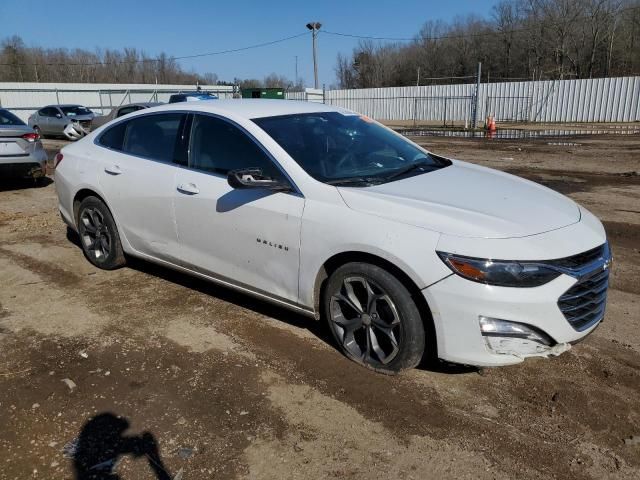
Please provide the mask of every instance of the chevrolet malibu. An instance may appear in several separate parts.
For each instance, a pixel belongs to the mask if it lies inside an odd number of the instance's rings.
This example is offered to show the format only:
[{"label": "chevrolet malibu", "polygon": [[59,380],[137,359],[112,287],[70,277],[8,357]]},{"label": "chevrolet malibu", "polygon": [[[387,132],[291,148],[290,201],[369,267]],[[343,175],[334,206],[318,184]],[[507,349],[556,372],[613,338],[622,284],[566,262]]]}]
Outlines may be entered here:
[{"label": "chevrolet malibu", "polygon": [[416,366],[423,357],[479,366],[511,365],[527,358],[560,354],[595,329],[604,316],[611,256],[603,227],[596,217],[569,199],[542,186],[514,176],[431,153],[384,126],[357,113],[317,103],[252,99],[172,104],[136,112],[96,130],[77,143],[66,146],[56,158],[55,182],[62,219],[79,234],[86,259],[101,269],[121,268],[131,255],[212,281],[327,322],[340,350],[352,360],[379,371],[391,373]]}]

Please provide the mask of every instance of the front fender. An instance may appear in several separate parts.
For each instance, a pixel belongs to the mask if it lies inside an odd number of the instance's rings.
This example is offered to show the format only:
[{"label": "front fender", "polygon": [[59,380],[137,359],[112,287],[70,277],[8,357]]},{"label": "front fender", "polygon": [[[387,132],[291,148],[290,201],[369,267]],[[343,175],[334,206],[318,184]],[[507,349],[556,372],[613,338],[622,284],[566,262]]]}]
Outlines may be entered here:
[{"label": "front fender", "polygon": [[311,308],[315,307],[316,280],[328,260],[337,255],[350,252],[354,254],[363,253],[375,256],[390,262],[405,273],[420,290],[452,274],[435,253],[440,234],[425,229],[354,211],[343,205],[310,201],[306,203],[301,234],[301,250],[299,282],[300,303]]}]

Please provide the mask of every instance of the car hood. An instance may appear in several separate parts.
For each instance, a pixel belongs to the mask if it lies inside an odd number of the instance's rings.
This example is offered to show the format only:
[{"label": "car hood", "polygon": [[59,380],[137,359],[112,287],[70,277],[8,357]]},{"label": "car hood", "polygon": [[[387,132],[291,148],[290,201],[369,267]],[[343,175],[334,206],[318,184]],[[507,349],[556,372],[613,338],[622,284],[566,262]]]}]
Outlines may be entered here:
[{"label": "car hood", "polygon": [[580,221],[580,211],[578,206],[568,198],[536,183],[502,172],[454,160],[452,165],[435,171],[383,184],[365,188],[343,187],[338,188],[347,206],[355,210],[454,236],[482,238],[508,238],[528,236],[558,229]]}]

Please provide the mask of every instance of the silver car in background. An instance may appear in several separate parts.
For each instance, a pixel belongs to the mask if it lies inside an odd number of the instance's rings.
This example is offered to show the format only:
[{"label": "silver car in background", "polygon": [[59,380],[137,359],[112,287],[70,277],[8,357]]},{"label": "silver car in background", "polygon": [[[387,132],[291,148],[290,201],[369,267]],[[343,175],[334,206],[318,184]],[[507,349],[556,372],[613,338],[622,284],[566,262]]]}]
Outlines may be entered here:
[{"label": "silver car in background", "polygon": [[70,140],[76,140],[85,136],[91,129],[91,123],[95,115],[91,110],[81,105],[68,104],[70,105],[51,105],[43,107],[30,116],[27,123],[39,134],[43,137],[50,136],[63,136]]},{"label": "silver car in background", "polygon": [[47,156],[40,139],[40,135],[15,115],[6,109],[0,109],[0,179],[29,177],[37,179],[46,176],[46,168]]},{"label": "silver car in background", "polygon": [[119,106],[112,109],[109,115],[97,116],[92,120],[91,127],[92,130],[96,129],[109,122],[115,119],[136,111],[161,105],[164,103],[158,102],[139,102]]}]

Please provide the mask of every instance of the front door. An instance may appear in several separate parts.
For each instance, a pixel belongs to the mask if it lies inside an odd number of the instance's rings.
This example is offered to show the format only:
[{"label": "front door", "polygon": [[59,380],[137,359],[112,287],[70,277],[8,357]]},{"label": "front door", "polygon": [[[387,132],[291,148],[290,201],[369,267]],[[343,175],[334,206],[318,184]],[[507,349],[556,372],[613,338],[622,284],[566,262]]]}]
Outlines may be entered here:
[{"label": "front door", "polygon": [[192,124],[188,167],[178,169],[175,180],[175,214],[182,257],[194,270],[295,302],[298,302],[298,278],[301,220],[305,199],[297,192],[275,192],[265,189],[234,189],[228,185],[226,174],[231,169],[256,167],[262,169],[263,174],[286,181],[285,176],[272,158],[242,128],[215,116],[195,114]]}]

